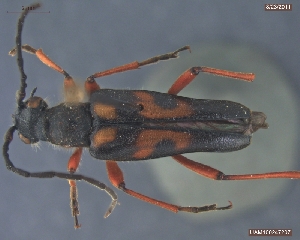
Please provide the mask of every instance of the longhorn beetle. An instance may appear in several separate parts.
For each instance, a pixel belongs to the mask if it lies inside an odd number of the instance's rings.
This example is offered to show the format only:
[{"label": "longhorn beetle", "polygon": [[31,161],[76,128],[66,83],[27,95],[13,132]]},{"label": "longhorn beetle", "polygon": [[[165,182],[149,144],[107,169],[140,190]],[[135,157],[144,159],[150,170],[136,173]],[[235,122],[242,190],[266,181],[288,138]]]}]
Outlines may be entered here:
[{"label": "longhorn beetle", "polygon": [[[51,178],[56,177],[68,180],[70,187],[71,209],[76,228],[80,227],[77,217],[79,213],[77,194],[76,180],[83,180],[105,191],[111,197],[112,201],[104,217],[109,216],[117,204],[117,196],[113,190],[97,180],[81,175],[75,174],[81,158],[83,148],[88,148],[91,155],[96,159],[106,160],[106,166],[109,179],[113,186],[136,198],[174,212],[182,211],[193,213],[205,212],[215,210],[226,210],[232,208],[232,202],[228,206],[218,207],[214,204],[198,207],[183,207],[154,199],[129,189],[125,185],[123,174],[117,163],[119,161],[134,161],[151,159],[170,156],[185,167],[205,177],[217,180],[243,180],[273,178],[300,178],[300,171],[272,172],[259,174],[227,175],[218,170],[211,167],[191,160],[180,154],[191,152],[227,152],[239,150],[249,146],[254,131],[268,128],[265,113],[253,111],[239,103],[223,100],[213,100],[195,99],[177,96],[180,91],[185,87],[201,72],[252,82],[255,74],[235,72],[206,67],[193,67],[187,70],[176,80],[167,93],[142,90],[125,90],[103,89],[95,82],[95,78],[136,69],[162,60],[166,60],[178,57],[178,53],[185,50],[190,50],[189,46],[185,46],[173,52],[150,58],[144,61],[130,63],[91,75],[85,80],[85,90],[89,98],[89,102],[80,102],[78,88],[70,75],[43,53],[41,49],[35,49],[28,45],[22,45],[21,36],[25,17],[31,9],[37,9],[41,4],[33,4],[22,12],[17,25],[16,46],[8,53],[13,56],[17,54],[17,62],[21,76],[20,88],[17,94],[17,109],[13,117],[14,124],[6,133],[3,148],[3,155],[7,169],[24,177],[45,178]],[[68,173],[64,173],[52,171],[46,172],[29,172],[14,166],[9,157],[8,150],[15,130],[18,130],[20,139],[26,144],[34,144],[41,140],[64,147],[75,149],[68,163]],[[34,96],[36,88],[31,92],[29,99],[25,100],[26,81],[27,77],[24,73],[22,51],[33,54],[46,65],[64,75],[64,86],[65,102],[49,109],[47,103],[40,97]]]}]

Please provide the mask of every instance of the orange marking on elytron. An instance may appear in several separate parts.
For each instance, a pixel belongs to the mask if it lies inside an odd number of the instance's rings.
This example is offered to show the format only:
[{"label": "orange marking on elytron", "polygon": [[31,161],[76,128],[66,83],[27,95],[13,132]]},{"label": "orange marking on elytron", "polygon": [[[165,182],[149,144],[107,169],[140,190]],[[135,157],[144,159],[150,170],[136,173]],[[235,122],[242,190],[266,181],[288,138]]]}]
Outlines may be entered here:
[{"label": "orange marking on elytron", "polygon": [[94,106],[94,111],[99,117],[104,118],[108,120],[111,120],[116,118],[117,116],[116,110],[114,106],[98,103],[97,102]]},{"label": "orange marking on elytron", "polygon": [[97,148],[106,143],[108,143],[114,141],[116,138],[117,132],[117,128],[115,127],[110,127],[99,130],[95,135],[94,134],[92,145],[96,148]]},{"label": "orange marking on elytron", "polygon": [[191,136],[186,132],[176,132],[168,130],[143,130],[138,136],[136,142],[136,147],[140,149],[132,156],[137,159],[141,159],[149,157],[154,151],[157,144],[163,140],[170,140],[174,142],[175,144],[175,150],[183,150],[189,146],[191,140]]},{"label": "orange marking on elytron", "polygon": [[189,105],[183,101],[179,100],[175,100],[177,101],[177,105],[174,109],[169,109],[163,108],[155,104],[154,99],[154,97],[149,93],[138,91],[134,92],[134,93],[139,100],[137,104],[142,104],[144,107],[140,114],[145,117],[154,119],[165,118],[173,118],[183,117],[191,115],[193,111]]}]

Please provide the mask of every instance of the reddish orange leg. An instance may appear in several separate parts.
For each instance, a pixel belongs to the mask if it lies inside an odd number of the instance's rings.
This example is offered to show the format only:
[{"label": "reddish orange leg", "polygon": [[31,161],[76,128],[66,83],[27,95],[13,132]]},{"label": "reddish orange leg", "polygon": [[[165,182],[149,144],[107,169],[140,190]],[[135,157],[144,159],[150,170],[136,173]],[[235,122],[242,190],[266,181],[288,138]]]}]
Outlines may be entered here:
[{"label": "reddish orange leg", "polygon": [[[145,60],[140,62],[136,61],[104,71],[95,73],[86,79],[85,85],[85,89],[88,95],[92,94],[91,93],[100,89],[100,86],[95,82],[95,78],[98,78],[122,72],[138,69],[140,67],[151,64],[155,63],[162,60],[166,60],[178,57],[178,53],[185,50],[190,50],[190,46],[185,46],[175,51],[161,55],[156,56]],[[43,53],[42,49],[37,50],[32,47],[28,45],[23,45],[22,48],[23,51],[36,55],[44,64],[65,76],[64,86],[65,88],[65,102],[78,102],[80,98],[79,91],[71,76],[64,70],[53,61],[49,57]],[[16,53],[16,47],[9,52],[9,55],[14,56]]]},{"label": "reddish orange leg", "polygon": [[94,74],[89,77],[88,77],[87,81],[90,79],[99,78],[105,76],[111,75],[117,73],[133,70],[137,69],[140,67],[151,64],[155,63],[162,60],[166,60],[179,57],[178,56],[178,53],[185,50],[190,50],[190,48],[189,46],[185,46],[175,51],[161,55],[150,58],[141,62],[136,61],[120,66],[101,72],[94,73]]},{"label": "reddish orange leg", "polygon": [[[78,192],[75,180],[69,180],[70,190],[70,204],[72,216],[74,217],[74,226],[76,229],[81,227],[81,226],[78,222],[79,209],[78,196]],[[82,153],[82,148],[76,148],[74,152],[71,156],[68,162],[67,168],[70,173],[75,173],[79,165],[81,159]]]},{"label": "reddish orange leg", "polygon": [[96,82],[94,79],[95,78],[88,78],[85,82],[85,88],[86,92],[88,95],[89,96],[94,92],[100,89],[100,87]]},{"label": "reddish orange leg", "polygon": [[258,174],[254,174],[232,175],[226,175],[222,172],[209,166],[191,160],[181,155],[174,155],[176,156],[172,156],[172,158],[185,167],[202,176],[215,180],[252,180],[257,179],[278,178],[292,178],[299,179],[300,177],[300,171],[273,172]]},{"label": "reddish orange leg", "polygon": [[96,83],[95,78],[98,78],[110,75],[117,73],[133,70],[137,69],[140,67],[151,64],[155,63],[162,60],[166,60],[178,57],[178,53],[185,50],[190,50],[190,46],[185,46],[173,52],[165,54],[150,58],[141,62],[135,61],[121,66],[115,67],[111,69],[100,72],[95,73],[86,79],[85,86],[86,92],[90,95],[91,93],[100,89],[100,86]]},{"label": "reddish orange leg", "polygon": [[119,167],[115,161],[106,161],[106,166],[110,182],[117,188],[134,197],[141,200],[151,204],[156,205],[160,207],[176,213],[179,211],[181,211],[193,213],[197,213],[210,211],[217,210],[224,210],[232,208],[232,203],[230,202],[229,201],[230,205],[223,207],[216,208],[216,204],[208,205],[200,207],[183,207],[154,199],[134,191],[127,188],[126,189],[122,171]]},{"label": "reddish orange leg", "polygon": [[[46,65],[56,71],[64,75],[65,76],[64,81],[64,98],[65,102],[78,102],[83,98],[80,94],[80,90],[79,89],[75,83],[72,77],[63,69],[47,56],[42,50],[43,49],[36,49],[26,44],[22,46],[22,50],[29,53],[36,55],[37,58]],[[9,52],[9,55],[14,56],[16,53],[16,47]]]},{"label": "reddish orange leg", "polygon": [[176,95],[184,88],[201,72],[208,73],[224,77],[234,78],[240,80],[242,80],[252,82],[256,76],[252,73],[247,73],[235,72],[206,67],[192,67],[181,74],[171,87],[167,93]]},{"label": "reddish orange leg", "polygon": [[[64,75],[67,77],[70,75],[66,72],[59,66],[54,62],[46,55],[43,53],[42,49],[36,49],[32,47],[29,45],[26,44],[22,46],[22,50],[29,53],[36,55],[40,61],[42,61],[44,64],[58,72]],[[15,56],[16,52],[16,47],[9,52],[9,55],[14,56]]]}]

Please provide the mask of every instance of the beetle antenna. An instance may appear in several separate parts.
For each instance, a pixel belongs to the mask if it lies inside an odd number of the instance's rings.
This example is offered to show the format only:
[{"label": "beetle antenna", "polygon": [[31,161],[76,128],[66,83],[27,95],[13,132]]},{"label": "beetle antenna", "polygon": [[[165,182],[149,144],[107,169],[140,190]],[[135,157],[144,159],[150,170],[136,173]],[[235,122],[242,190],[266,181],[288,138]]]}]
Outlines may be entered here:
[{"label": "beetle antenna", "polygon": [[35,9],[40,7],[41,6],[39,3],[35,3],[26,8],[22,13],[18,21],[17,27],[16,44],[17,62],[21,76],[20,81],[21,82],[19,91],[17,93],[17,104],[19,108],[23,106],[23,101],[26,95],[26,94],[25,90],[27,86],[26,81],[27,77],[24,71],[24,64],[22,54],[22,41],[21,37],[25,18],[30,10],[31,9]]},{"label": "beetle antenna", "polygon": [[[4,139],[4,143],[2,148],[2,152],[3,156],[7,169],[19,175],[24,177],[41,178],[52,178],[56,177],[62,179],[71,180],[84,181],[100,189],[105,191],[111,198],[111,203],[105,215],[106,218],[113,210],[117,204],[117,196],[113,190],[108,187],[103,183],[91,178],[82,175],[50,171],[48,172],[29,172],[24,170],[20,168],[15,167],[9,157],[9,146],[13,139],[13,134],[17,128],[15,125],[8,129],[5,135]],[[20,88],[17,93],[17,102],[19,110],[25,106],[23,101],[26,95],[25,90],[27,86],[26,81],[27,77],[24,71],[24,64],[22,54],[22,45],[21,36],[24,22],[25,18],[30,10],[38,8],[42,5],[38,3],[31,5],[24,10],[21,15],[18,21],[17,27],[16,44],[16,48],[17,62],[21,76],[20,81]],[[30,95],[32,98],[35,93],[37,88],[34,88]]]},{"label": "beetle antenna", "polygon": [[105,218],[109,216],[114,209],[117,204],[117,195],[112,189],[108,187],[103,183],[99,181],[92,178],[87,177],[83,175],[74,174],[57,172],[53,171],[45,172],[29,172],[24,170],[20,168],[15,167],[13,163],[11,161],[8,153],[10,144],[13,139],[13,134],[16,129],[16,126],[11,126],[5,134],[3,147],[2,149],[5,162],[7,169],[21,176],[29,178],[29,177],[36,178],[52,178],[56,177],[62,179],[71,180],[84,181],[106,192],[111,198],[111,202],[107,211],[104,216]]},{"label": "beetle antenna", "polygon": [[37,87],[35,87],[32,91],[30,95],[30,97],[33,97],[37,89]]}]

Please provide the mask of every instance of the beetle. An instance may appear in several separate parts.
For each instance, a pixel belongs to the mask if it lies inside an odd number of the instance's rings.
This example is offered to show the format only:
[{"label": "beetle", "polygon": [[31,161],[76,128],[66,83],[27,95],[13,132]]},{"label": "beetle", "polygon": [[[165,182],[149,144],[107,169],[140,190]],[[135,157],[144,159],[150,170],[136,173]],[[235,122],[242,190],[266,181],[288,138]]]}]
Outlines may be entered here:
[{"label": "beetle", "polygon": [[[253,133],[260,129],[268,128],[265,113],[252,111],[242,104],[225,100],[193,99],[176,95],[184,88],[201,72],[252,82],[256,76],[252,73],[246,73],[234,72],[207,67],[193,67],[182,73],[166,93],[143,90],[127,90],[101,89],[94,79],[135,69],[163,60],[177,58],[180,51],[190,50],[190,46],[185,46],[175,51],[147,59],[143,61],[130,63],[91,75],[85,80],[85,91],[89,99],[89,102],[81,102],[79,89],[70,75],[53,61],[40,49],[36,49],[28,45],[22,45],[21,36],[25,18],[30,10],[39,8],[41,4],[33,4],[22,12],[17,25],[16,46],[8,53],[13,56],[17,54],[17,62],[21,76],[20,88],[17,93],[17,109],[13,117],[14,124],[6,133],[3,148],[3,155],[7,169],[24,177],[45,178],[51,178],[56,177],[68,180],[70,187],[71,209],[75,224],[75,228],[79,228],[78,218],[79,212],[76,181],[83,180],[106,192],[113,199],[104,217],[108,217],[117,205],[117,196],[115,192],[103,183],[83,175],[75,174],[81,158],[83,148],[88,148],[90,153],[94,158],[106,161],[106,166],[109,179],[113,186],[134,197],[174,212],[182,211],[196,213],[218,210],[225,210],[233,208],[231,201],[228,206],[219,207],[215,204],[198,207],[184,207],[157,200],[127,188],[124,179],[123,174],[117,163],[119,161],[138,161],[170,156],[180,164],[196,173],[211,179],[220,180],[246,180],[272,178],[300,178],[300,171],[273,172],[257,174],[227,175],[220,171],[209,166],[196,162],[181,155],[190,152],[227,152],[240,150],[250,145]],[[44,141],[67,148],[75,148],[68,162],[68,173],[51,171],[47,172],[29,172],[14,166],[9,157],[8,151],[15,130],[18,130],[20,139],[27,144],[34,144],[40,141]],[[54,70],[64,75],[64,88],[65,102],[50,108],[43,98],[35,96],[36,88],[31,92],[29,99],[25,100],[27,76],[24,71],[22,51],[33,54],[43,63]]]}]

